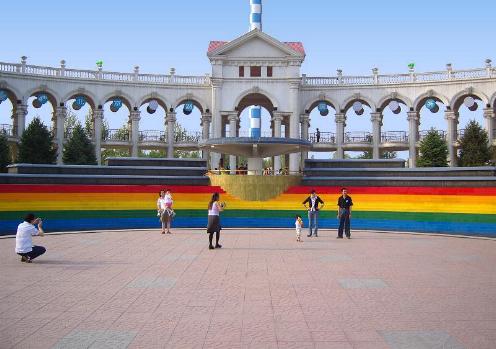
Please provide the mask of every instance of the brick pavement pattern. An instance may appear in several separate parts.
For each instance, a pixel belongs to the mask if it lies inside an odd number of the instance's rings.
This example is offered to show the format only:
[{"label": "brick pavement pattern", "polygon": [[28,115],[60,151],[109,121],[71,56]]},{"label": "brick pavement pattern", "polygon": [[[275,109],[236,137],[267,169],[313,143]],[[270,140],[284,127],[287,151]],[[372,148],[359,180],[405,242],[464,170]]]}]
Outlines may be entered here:
[{"label": "brick pavement pattern", "polygon": [[334,230],[321,230],[318,238],[306,238],[303,243],[296,243],[293,230],[224,230],[221,237],[222,249],[208,250],[207,235],[199,230],[175,229],[172,235],[161,235],[158,230],[52,235],[33,240],[49,251],[31,264],[22,263],[14,253],[15,239],[0,239],[0,348],[92,348],[151,348],[247,348],[260,349],[307,348],[422,349],[435,348],[496,349],[496,241],[437,236],[354,232],[351,240],[336,240]]}]

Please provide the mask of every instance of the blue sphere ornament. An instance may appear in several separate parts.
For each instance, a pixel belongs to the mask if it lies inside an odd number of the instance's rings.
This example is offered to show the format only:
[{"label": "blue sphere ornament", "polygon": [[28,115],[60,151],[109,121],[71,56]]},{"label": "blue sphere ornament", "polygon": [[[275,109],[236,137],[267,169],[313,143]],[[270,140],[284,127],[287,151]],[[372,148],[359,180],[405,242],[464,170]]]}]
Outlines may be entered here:
[{"label": "blue sphere ornament", "polygon": [[190,115],[194,108],[193,102],[191,101],[186,101],[183,108],[183,113],[186,115]]},{"label": "blue sphere ornament", "polygon": [[115,99],[114,99],[111,106],[111,110],[114,112],[118,111],[122,106],[123,103],[121,99],[117,98]]},{"label": "blue sphere ornament", "polygon": [[0,103],[1,103],[6,100],[7,100],[8,96],[6,91],[4,90],[0,90]]},{"label": "blue sphere ornament", "polygon": [[37,97],[38,102],[43,105],[44,104],[48,101],[48,96],[45,94],[39,94]]},{"label": "blue sphere ornament", "polygon": [[325,116],[327,116],[329,112],[327,105],[325,102],[319,102],[318,107],[318,109],[320,113],[320,115]]},{"label": "blue sphere ornament", "polygon": [[431,111],[435,109],[436,109],[437,105],[436,101],[433,99],[428,99],[425,103],[426,108],[430,110]]},{"label": "blue sphere ornament", "polygon": [[77,96],[75,99],[75,103],[79,108],[83,107],[86,103],[86,100],[84,96]]}]

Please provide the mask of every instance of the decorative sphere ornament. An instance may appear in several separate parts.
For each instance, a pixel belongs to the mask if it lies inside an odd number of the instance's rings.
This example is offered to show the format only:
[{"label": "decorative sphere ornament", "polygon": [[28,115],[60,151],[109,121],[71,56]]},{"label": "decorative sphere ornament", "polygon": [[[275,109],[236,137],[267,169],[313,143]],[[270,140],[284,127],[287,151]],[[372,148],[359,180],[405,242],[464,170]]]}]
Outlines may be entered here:
[{"label": "decorative sphere ornament", "polygon": [[32,103],[33,107],[38,108],[40,108],[42,105],[40,101],[36,98],[35,98]]},{"label": "decorative sphere ornament", "polygon": [[147,109],[146,109],[148,114],[154,114],[156,111],[156,109],[151,109],[150,105],[149,107],[148,105]]},{"label": "decorative sphere ornament", "polygon": [[157,110],[157,109],[159,105],[157,100],[151,100],[149,103],[149,108],[154,111]]},{"label": "decorative sphere ornament", "polygon": [[428,99],[425,103],[425,107],[433,113],[436,113],[439,109],[439,107],[434,99]]},{"label": "decorative sphere ornament", "polygon": [[78,111],[76,110],[80,110],[81,108],[81,106],[76,103],[78,102],[74,101],[72,105],[72,109]]},{"label": "decorative sphere ornament", "polygon": [[186,101],[183,108],[183,113],[186,115],[190,115],[193,110],[194,106],[192,101]]},{"label": "decorative sphere ornament", "polygon": [[37,99],[42,105],[46,103],[48,100],[48,96],[45,94],[39,94],[37,97]]},{"label": "decorative sphere ornament", "polygon": [[359,101],[355,101],[352,106],[354,111],[356,112],[361,110],[363,106],[361,102]]},{"label": "decorative sphere ornament", "polygon": [[320,113],[320,115],[325,116],[327,116],[329,112],[327,105],[325,102],[319,102],[318,107],[318,109]]},{"label": "decorative sphere ornament", "polygon": [[118,111],[118,107],[117,109],[114,104],[111,104],[110,109],[112,112],[117,112]]},{"label": "decorative sphere ornament", "polygon": [[399,114],[401,112],[401,108],[398,102],[394,100],[393,100],[389,103],[389,107],[391,111],[395,114]]},{"label": "decorative sphere ornament", "polygon": [[7,100],[8,96],[6,91],[4,90],[0,90],[0,105],[3,101]]},{"label": "decorative sphere ornament", "polygon": [[79,108],[79,109],[85,105],[86,104],[86,100],[84,96],[77,96],[75,99],[75,103]]}]

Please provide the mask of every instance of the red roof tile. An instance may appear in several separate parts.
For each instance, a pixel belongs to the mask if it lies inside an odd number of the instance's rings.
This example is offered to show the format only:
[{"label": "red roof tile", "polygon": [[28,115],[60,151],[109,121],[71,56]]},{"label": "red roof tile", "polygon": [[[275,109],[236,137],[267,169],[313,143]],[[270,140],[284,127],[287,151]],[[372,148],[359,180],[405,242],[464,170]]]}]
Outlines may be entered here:
[{"label": "red roof tile", "polygon": [[208,48],[208,52],[211,52],[224,45],[229,42],[227,41],[210,41]]}]

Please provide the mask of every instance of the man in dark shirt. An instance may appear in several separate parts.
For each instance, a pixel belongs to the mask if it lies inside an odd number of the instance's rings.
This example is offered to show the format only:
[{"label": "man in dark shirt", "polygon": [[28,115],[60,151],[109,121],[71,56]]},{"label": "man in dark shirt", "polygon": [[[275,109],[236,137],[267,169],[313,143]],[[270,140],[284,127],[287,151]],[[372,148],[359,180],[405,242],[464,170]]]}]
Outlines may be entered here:
[{"label": "man in dark shirt", "polygon": [[320,142],[320,131],[318,127],[316,130],[316,141],[319,142]]},{"label": "man in dark shirt", "polygon": [[[312,237],[312,227],[313,229],[313,235],[318,238],[318,222],[319,204],[322,204],[321,209],[324,205],[324,202],[317,195],[315,190],[311,190],[311,194],[303,203],[304,207],[308,210],[309,230],[307,237]],[[307,202],[309,206],[307,208]]]},{"label": "man in dark shirt", "polygon": [[339,198],[337,203],[338,207],[338,211],[337,218],[339,219],[338,238],[343,239],[343,229],[347,238],[350,239],[351,237],[350,230],[350,226],[351,212],[353,204],[351,196],[347,196],[347,191],[346,187],[341,189],[342,194]]}]

